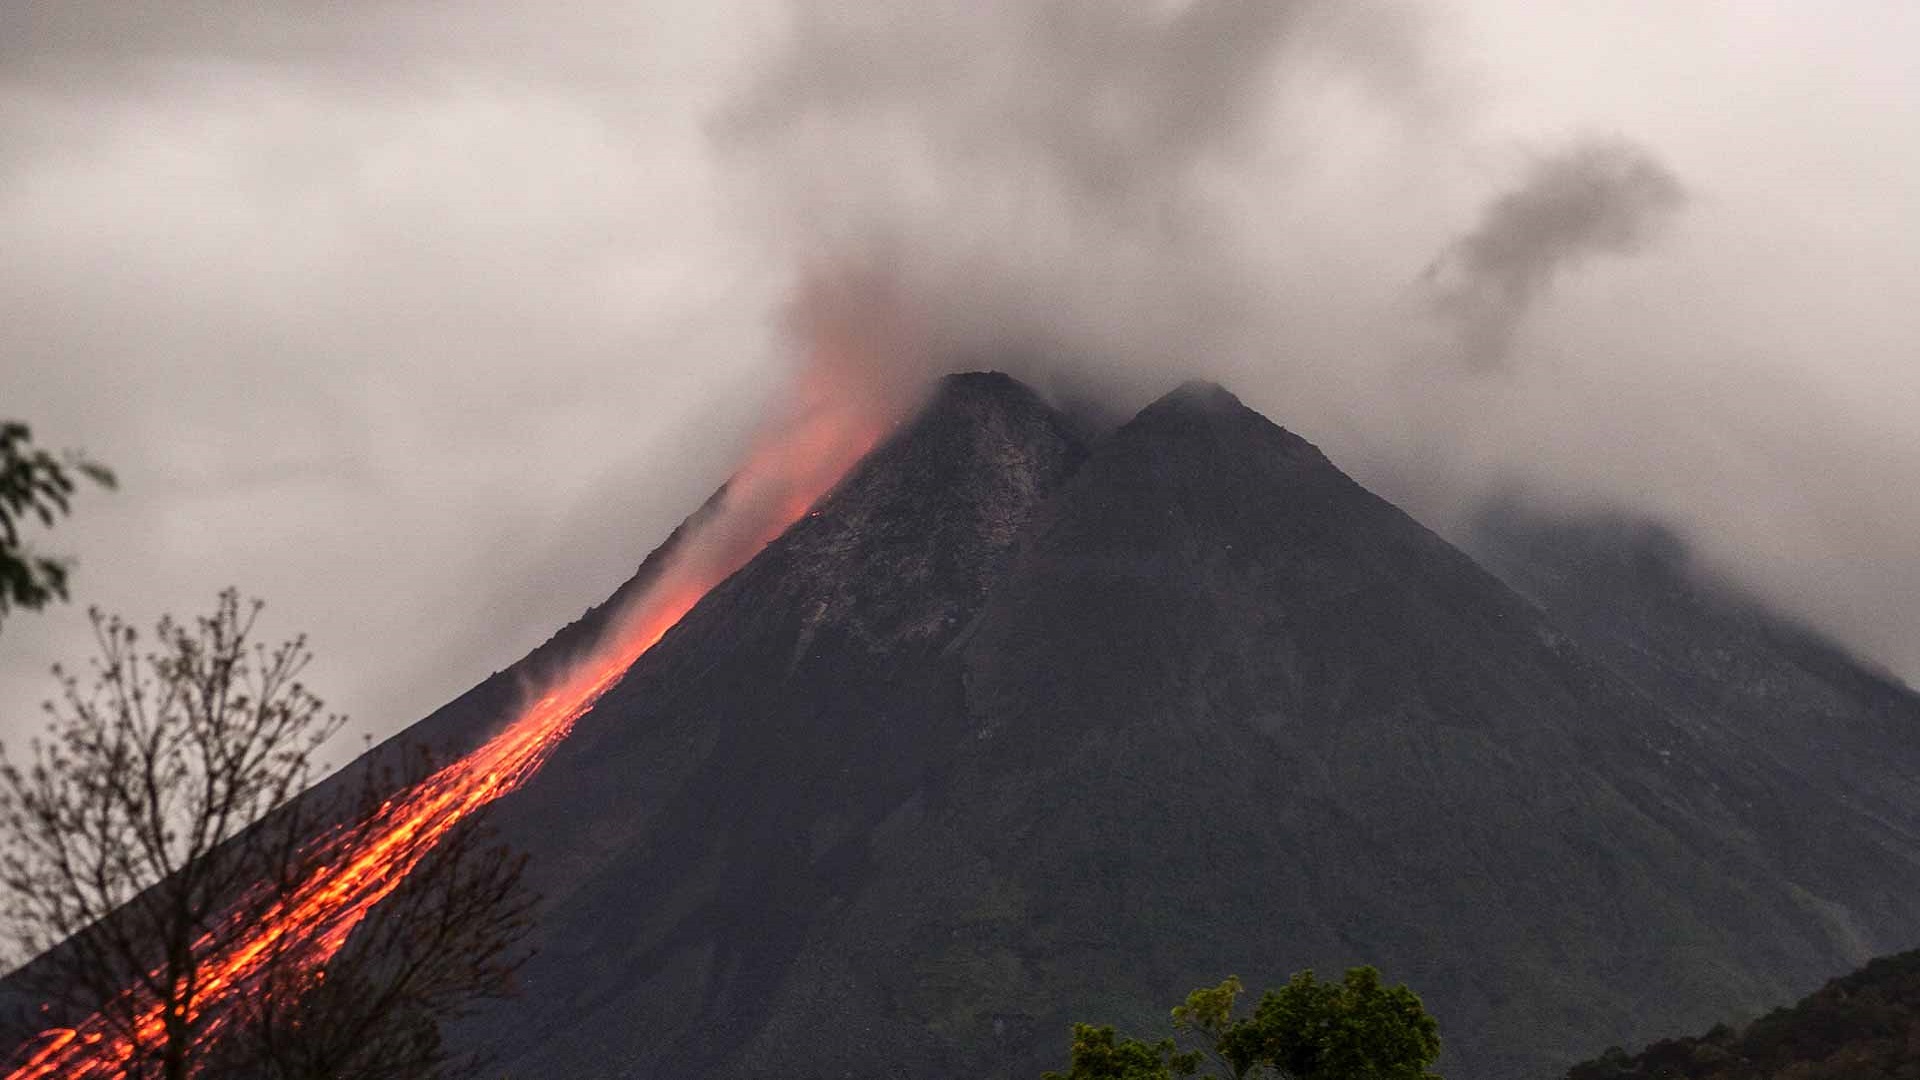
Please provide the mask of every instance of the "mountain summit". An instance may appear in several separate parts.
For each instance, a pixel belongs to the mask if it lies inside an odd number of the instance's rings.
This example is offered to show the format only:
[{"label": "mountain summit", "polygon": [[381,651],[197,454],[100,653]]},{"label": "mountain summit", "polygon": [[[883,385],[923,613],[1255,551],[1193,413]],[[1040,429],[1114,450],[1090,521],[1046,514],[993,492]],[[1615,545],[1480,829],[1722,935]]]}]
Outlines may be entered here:
[{"label": "mountain summit", "polygon": [[[512,1075],[592,1077],[1030,1077],[1063,1063],[1068,1023],[1082,1018],[1153,1032],[1186,990],[1236,972],[1255,984],[1369,962],[1413,986],[1441,1021],[1449,1075],[1497,1080],[1544,1075],[1603,1046],[1692,1029],[1786,1000],[1832,974],[1920,937],[1920,797],[1884,743],[1920,724],[1914,696],[1876,684],[1870,707],[1840,696],[1769,713],[1767,739],[1729,736],[1750,714],[1713,712],[1681,678],[1654,679],[1622,658],[1629,622],[1527,598],[1341,472],[1315,448],[1210,384],[1183,385],[1115,430],[1092,438],[1008,377],[958,375],[813,510],[702,601],[588,713],[540,774],[497,805],[496,822],[527,852],[545,902],[524,998],[499,1005],[456,1035],[494,1049]],[[1700,620],[1638,639],[1648,655],[1721,648],[1736,667],[1753,643]],[[421,729],[444,743],[478,734],[498,686],[450,706]],[[1784,807],[1816,807],[1823,843],[1814,840]],[[1786,679],[1773,700],[1786,707],[1818,688]]]}]

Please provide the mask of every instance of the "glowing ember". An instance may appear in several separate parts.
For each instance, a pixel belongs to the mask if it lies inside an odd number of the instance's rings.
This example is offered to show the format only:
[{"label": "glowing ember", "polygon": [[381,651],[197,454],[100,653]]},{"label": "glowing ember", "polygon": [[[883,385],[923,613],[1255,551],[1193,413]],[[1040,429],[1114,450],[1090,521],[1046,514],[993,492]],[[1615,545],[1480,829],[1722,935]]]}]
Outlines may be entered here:
[{"label": "glowing ember", "polygon": [[[266,959],[318,970],[338,951],[367,912],[392,892],[445,834],[472,811],[516,789],[541,767],[579,719],[712,588],[798,519],[876,442],[884,427],[869,410],[852,403],[822,410],[815,404],[762,446],[730,485],[717,515],[672,558],[615,635],[477,750],[388,801],[369,823],[317,840],[320,869],[293,891],[278,917],[264,921],[203,961],[203,992],[196,1016],[209,1038],[217,1038],[234,996],[258,984]],[[98,1015],[75,1027],[43,1031],[26,1059],[5,1080],[60,1077],[81,1080],[119,1076],[135,1047]],[[157,1005],[141,1015],[141,1044],[158,1044],[163,1025]]]}]

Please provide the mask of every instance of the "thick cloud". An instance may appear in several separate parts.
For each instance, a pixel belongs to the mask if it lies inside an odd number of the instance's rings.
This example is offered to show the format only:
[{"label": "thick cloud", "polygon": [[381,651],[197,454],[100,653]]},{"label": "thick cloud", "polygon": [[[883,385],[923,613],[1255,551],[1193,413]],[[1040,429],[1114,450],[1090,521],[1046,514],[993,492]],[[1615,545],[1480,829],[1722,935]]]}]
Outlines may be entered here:
[{"label": "thick cloud", "polygon": [[120,492],[85,499],[43,546],[78,555],[75,608],[10,620],[0,640],[0,735],[33,723],[49,663],[86,654],[83,604],[98,603],[137,619],[202,610],[224,583],[268,598],[268,632],[312,631],[315,686],[367,730],[389,732],[508,662],[600,598],[729,472],[780,377],[777,276],[727,222],[703,123],[741,80],[752,11],[689,6],[637,18],[583,7],[472,6],[456,18],[412,4],[183,4],[161,18],[116,3],[6,6],[0,87],[0,411],[26,417],[48,444],[82,446],[121,472]]},{"label": "thick cloud", "polygon": [[[0,412],[25,417],[48,444],[82,446],[121,472],[121,492],[87,498],[45,546],[78,553],[77,597],[136,617],[199,610],[228,582],[269,598],[269,630],[312,632],[315,686],[372,731],[390,731],[516,657],[610,588],[752,448],[757,420],[788,392],[796,360],[825,353],[853,377],[910,384],[948,366],[997,365],[1120,411],[1190,375],[1213,377],[1325,447],[1347,468],[1438,522],[1509,481],[1569,502],[1622,502],[1674,518],[1718,562],[1909,674],[1920,674],[1914,604],[1920,513],[1895,493],[1920,488],[1912,222],[1920,219],[1920,88],[1901,39],[1919,18],[1905,5],[1730,16],[1648,0],[1576,9],[1501,0],[1437,4],[1143,0],[847,5],[748,0],[648,4],[178,3],[159,14],[108,0],[0,3]],[[84,617],[69,610],[11,619],[0,639],[0,735],[29,724],[47,663],[85,653]],[[1431,359],[1457,352],[1463,324],[1507,349],[1505,370],[1465,373]],[[1638,150],[1556,151],[1579,131],[1620,131]],[[1686,184],[1686,212],[1672,216],[1669,172]],[[1434,282],[1460,297],[1436,320]]]}]

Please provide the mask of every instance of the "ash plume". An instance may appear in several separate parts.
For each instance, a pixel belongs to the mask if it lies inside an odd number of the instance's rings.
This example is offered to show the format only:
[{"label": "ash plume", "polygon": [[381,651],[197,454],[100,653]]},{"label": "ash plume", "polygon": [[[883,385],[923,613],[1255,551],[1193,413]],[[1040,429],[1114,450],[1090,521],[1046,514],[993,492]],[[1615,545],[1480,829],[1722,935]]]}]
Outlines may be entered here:
[{"label": "ash plume", "polygon": [[802,308],[821,292],[819,276],[844,300],[847,283],[886,283],[868,306],[884,305],[922,336],[906,362],[932,372],[973,364],[1005,367],[1038,384],[1137,397],[1162,387],[1170,357],[1238,355],[1238,335],[1257,320],[1236,222],[1213,207],[1214,184],[1259,173],[1249,162],[1273,141],[1305,137],[1284,115],[1283,103],[1304,88],[1337,84],[1369,100],[1396,103],[1408,95],[1423,62],[1419,22],[1394,3],[1315,0],[1082,3],[1075,0],[947,2],[905,13],[884,7],[797,3],[790,37],[717,123],[719,140],[763,214],[753,222],[780,238],[802,281],[795,289]]},{"label": "ash plume", "polygon": [[1672,172],[1647,150],[1621,139],[1583,141],[1536,161],[1522,185],[1490,202],[1477,226],[1451,245],[1424,275],[1435,290],[1434,305],[1457,328],[1462,363],[1480,370],[1499,368],[1509,360],[1517,326],[1557,275],[1599,255],[1632,255],[1645,249],[1685,202],[1685,190]]}]

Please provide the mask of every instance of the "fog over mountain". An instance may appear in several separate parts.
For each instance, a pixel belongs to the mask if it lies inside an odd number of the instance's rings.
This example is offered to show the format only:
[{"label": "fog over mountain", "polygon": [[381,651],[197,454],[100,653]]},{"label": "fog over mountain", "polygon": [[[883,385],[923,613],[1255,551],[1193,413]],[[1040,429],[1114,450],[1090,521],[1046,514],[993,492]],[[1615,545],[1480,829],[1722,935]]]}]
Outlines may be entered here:
[{"label": "fog over mountain", "polygon": [[1710,567],[1813,621],[1910,680],[1920,679],[1920,508],[1903,494],[1920,488],[1920,322],[1913,222],[1920,219],[1920,11],[1889,1],[1822,13],[1803,6],[1628,2],[1585,12],[1518,3],[937,2],[903,14],[773,2],[539,5],[177,4],[163,16],[108,3],[5,1],[0,22],[0,412],[115,465],[125,483],[37,542],[79,555],[75,606],[0,627],[0,736],[29,725],[48,662],[85,653],[87,602],[135,616],[199,609],[226,582],[269,598],[272,628],[313,631],[316,685],[369,731],[386,734],[515,658],[607,591],[729,472],[797,367],[828,352],[857,377],[908,386],[952,367],[1002,366],[1054,396],[1124,416],[1187,376],[1211,377],[1322,447],[1360,480],[1457,539],[1493,495],[1582,509],[1620,505],[1670,521]]}]

